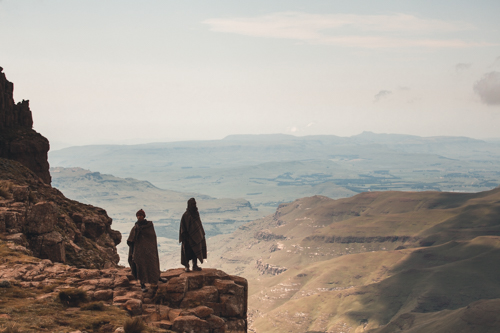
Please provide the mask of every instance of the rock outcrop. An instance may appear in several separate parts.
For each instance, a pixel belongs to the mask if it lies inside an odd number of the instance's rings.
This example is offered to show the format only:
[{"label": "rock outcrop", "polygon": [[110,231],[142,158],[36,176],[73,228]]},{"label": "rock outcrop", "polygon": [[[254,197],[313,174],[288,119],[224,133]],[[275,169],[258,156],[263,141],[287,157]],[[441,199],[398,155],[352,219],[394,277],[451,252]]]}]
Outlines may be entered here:
[{"label": "rock outcrop", "polygon": [[121,233],[111,229],[112,220],[103,209],[67,199],[61,192],[45,183],[30,170],[18,162],[0,158],[0,237],[10,240],[31,250],[34,256],[56,262],[67,263],[77,267],[94,268],[114,267],[120,260],[115,246],[121,242]]},{"label": "rock outcrop", "polygon": [[33,123],[32,114],[29,105],[29,101],[25,100],[16,104],[13,98],[14,85],[7,80],[2,67],[0,67],[0,157],[18,161],[30,169],[47,184],[51,184],[51,177],[49,171],[49,165],[47,155],[50,147],[47,139],[32,129]]},{"label": "rock outcrop", "polygon": [[262,259],[258,259],[255,266],[260,273],[260,275],[266,274],[273,275],[278,275],[286,271],[287,269],[286,267],[282,267],[263,262]]},{"label": "rock outcrop", "polygon": [[[148,291],[143,292],[138,282],[133,277],[129,268],[94,269],[80,269],[59,263],[54,263],[49,260],[41,260],[37,262],[0,265],[0,282],[9,285],[16,283],[25,288],[34,288],[48,290],[41,298],[56,298],[60,291],[73,288],[85,291],[88,301],[98,301],[125,309],[131,316],[140,316],[148,326],[179,332],[216,333],[240,333],[247,332],[247,312],[248,284],[246,279],[236,276],[232,276],[215,269],[204,269],[198,272],[185,273],[183,268],[168,270],[160,274],[167,282],[159,282],[158,286],[150,286]],[[22,246],[10,244],[10,247],[23,252]]]},{"label": "rock outcrop", "polygon": [[15,104],[13,97],[13,84],[7,80],[0,66],[0,237],[10,239],[30,249],[34,256],[56,262],[68,263],[77,267],[98,268],[116,265],[120,260],[115,246],[121,242],[121,233],[110,228],[112,220],[103,209],[83,204],[68,199],[58,190],[50,186],[51,180],[47,155],[49,148],[48,140],[32,129],[33,122],[28,100]]}]

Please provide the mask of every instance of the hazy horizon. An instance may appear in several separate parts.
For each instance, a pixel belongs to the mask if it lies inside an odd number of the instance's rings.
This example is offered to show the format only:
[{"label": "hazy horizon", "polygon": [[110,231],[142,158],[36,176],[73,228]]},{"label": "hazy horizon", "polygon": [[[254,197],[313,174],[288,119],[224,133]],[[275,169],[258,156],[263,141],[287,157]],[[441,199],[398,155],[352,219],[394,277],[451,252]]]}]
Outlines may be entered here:
[{"label": "hazy horizon", "polygon": [[[299,138],[301,137],[316,136],[316,134],[306,135],[298,135],[287,133],[269,133],[255,134],[242,133],[238,134],[230,134],[220,138],[206,139],[178,139],[172,138],[159,141],[150,141],[140,138],[134,139],[114,140],[93,142],[81,144],[67,144],[63,142],[56,142],[54,143],[50,142],[50,151],[60,150],[65,148],[81,146],[120,145],[140,145],[144,144],[167,143],[181,142],[202,141],[216,141],[224,139],[231,136],[246,136],[287,135]],[[425,136],[413,135],[415,136],[424,138],[439,137],[464,137],[472,139],[481,140],[488,142],[500,142],[500,137],[478,138],[463,136]],[[359,133],[347,136],[338,136],[336,137],[349,138],[361,135],[364,133],[370,133],[384,135],[411,135],[413,134],[397,133],[377,133],[369,131],[363,131]],[[319,134],[317,136],[337,136],[333,134]]]}]

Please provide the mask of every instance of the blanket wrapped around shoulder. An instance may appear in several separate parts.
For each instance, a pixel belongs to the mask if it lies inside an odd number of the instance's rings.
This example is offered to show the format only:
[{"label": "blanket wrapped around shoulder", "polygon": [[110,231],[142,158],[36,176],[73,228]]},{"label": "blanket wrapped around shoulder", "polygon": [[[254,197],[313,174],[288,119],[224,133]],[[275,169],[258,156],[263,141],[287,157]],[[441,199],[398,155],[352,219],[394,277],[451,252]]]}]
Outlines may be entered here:
[{"label": "blanket wrapped around shoulder", "polygon": [[157,284],[160,276],[160,270],[157,243],[157,239],[154,227],[151,221],[144,220],[143,222],[136,222],[130,233],[127,242],[129,246],[129,256],[128,260],[134,277],[144,283]]},{"label": "blanket wrapped around shoulder", "polygon": [[189,260],[198,259],[202,262],[207,258],[207,249],[204,229],[197,209],[190,209],[188,208],[182,217],[180,227],[179,236],[179,240],[182,244],[181,259],[181,264],[185,266],[189,264]]}]

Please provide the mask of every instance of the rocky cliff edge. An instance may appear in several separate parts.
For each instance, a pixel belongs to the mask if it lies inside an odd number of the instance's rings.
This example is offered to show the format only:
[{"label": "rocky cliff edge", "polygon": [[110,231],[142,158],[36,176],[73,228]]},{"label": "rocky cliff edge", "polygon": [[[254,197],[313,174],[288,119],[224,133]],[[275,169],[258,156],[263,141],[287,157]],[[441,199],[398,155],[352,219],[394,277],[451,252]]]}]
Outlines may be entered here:
[{"label": "rocky cliff edge", "polygon": [[0,66],[0,238],[12,241],[29,249],[34,256],[40,258],[84,268],[102,268],[115,266],[120,260],[115,246],[121,242],[121,233],[111,229],[112,220],[103,209],[67,199],[61,192],[50,186],[51,180],[47,155],[49,148],[48,140],[32,129],[33,122],[28,100],[15,104],[13,97],[13,84],[7,80]]},{"label": "rocky cliff edge", "polygon": [[47,184],[51,184],[51,179],[47,155],[50,147],[47,139],[32,129],[33,123],[32,114],[29,105],[29,101],[25,100],[16,104],[13,98],[14,85],[7,80],[2,67],[0,67],[0,157],[17,161],[29,168],[31,170]]}]

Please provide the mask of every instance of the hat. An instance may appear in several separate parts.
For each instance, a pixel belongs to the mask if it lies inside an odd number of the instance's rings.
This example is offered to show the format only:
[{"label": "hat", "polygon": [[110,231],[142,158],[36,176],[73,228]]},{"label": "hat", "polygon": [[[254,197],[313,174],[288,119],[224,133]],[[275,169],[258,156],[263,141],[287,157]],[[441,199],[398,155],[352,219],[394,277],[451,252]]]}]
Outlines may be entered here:
[{"label": "hat", "polygon": [[136,216],[141,215],[145,217],[146,217],[146,214],[143,209],[139,209],[141,210],[137,211]]}]

